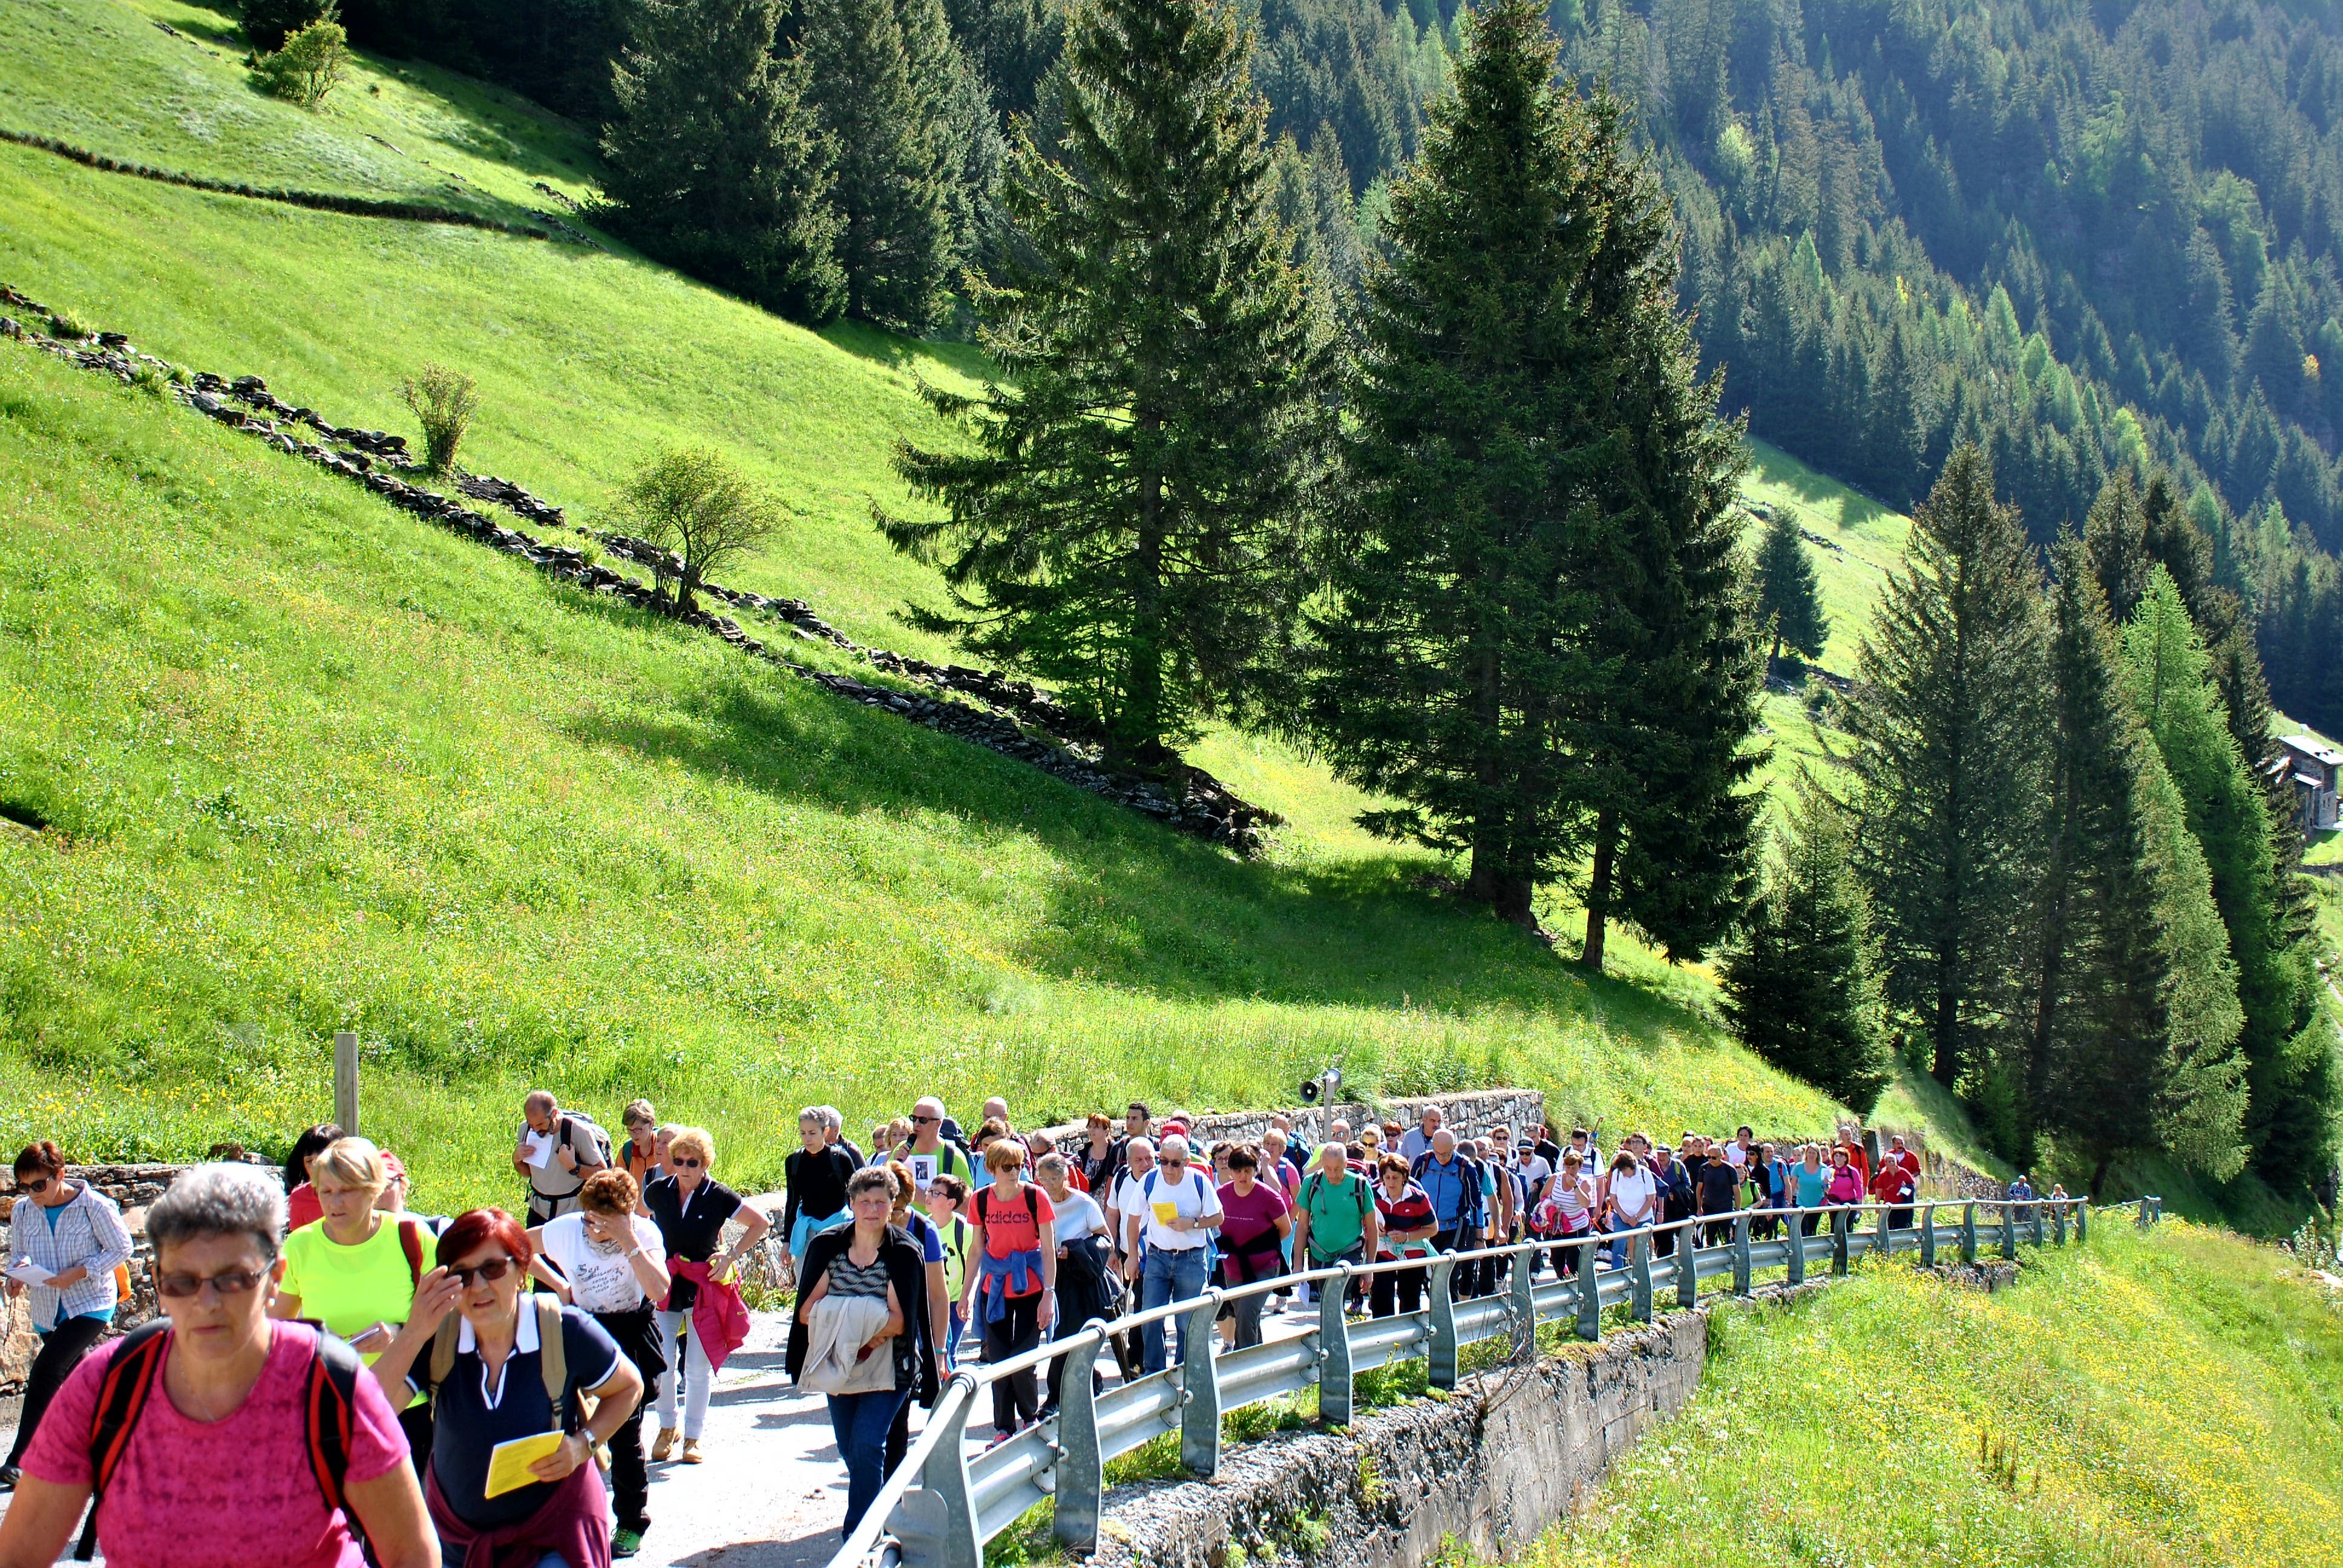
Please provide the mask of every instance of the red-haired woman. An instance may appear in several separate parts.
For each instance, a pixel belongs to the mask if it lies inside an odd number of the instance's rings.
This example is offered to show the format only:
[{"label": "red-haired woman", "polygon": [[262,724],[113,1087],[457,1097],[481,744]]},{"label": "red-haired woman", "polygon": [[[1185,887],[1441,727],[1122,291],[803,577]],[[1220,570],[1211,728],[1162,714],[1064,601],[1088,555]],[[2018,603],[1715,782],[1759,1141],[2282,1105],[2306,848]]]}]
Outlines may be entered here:
[{"label": "red-haired woman", "polygon": [[[423,1278],[407,1324],[373,1369],[387,1392],[431,1391],[435,1398],[434,1442],[426,1495],[448,1568],[494,1568],[518,1561],[541,1568],[605,1568],[612,1556],[608,1502],[591,1453],[638,1410],[644,1383],[634,1364],[588,1312],[538,1295],[524,1305],[520,1290],[534,1251],[524,1230],[500,1208],[460,1214],[437,1241],[436,1269]],[[499,1443],[558,1432],[556,1446],[527,1467],[534,1482],[488,1496],[491,1456]],[[553,1332],[559,1335],[567,1372],[558,1393],[545,1387],[542,1345]],[[591,1422],[580,1420],[581,1393],[599,1402]]]},{"label": "red-haired woman", "polygon": [[[11,1209],[6,1269],[30,1264],[46,1271],[46,1281],[31,1285],[33,1323],[42,1345],[31,1366],[16,1432],[0,1473],[0,1491],[14,1488],[21,1463],[47,1406],[65,1380],[109,1327],[117,1304],[115,1271],[131,1257],[132,1244],[116,1204],[85,1182],[67,1181],[62,1156],[55,1143],[44,1141],[24,1148],[13,1162],[17,1196]],[[11,1278],[5,1289],[12,1299],[29,1287]]]}]

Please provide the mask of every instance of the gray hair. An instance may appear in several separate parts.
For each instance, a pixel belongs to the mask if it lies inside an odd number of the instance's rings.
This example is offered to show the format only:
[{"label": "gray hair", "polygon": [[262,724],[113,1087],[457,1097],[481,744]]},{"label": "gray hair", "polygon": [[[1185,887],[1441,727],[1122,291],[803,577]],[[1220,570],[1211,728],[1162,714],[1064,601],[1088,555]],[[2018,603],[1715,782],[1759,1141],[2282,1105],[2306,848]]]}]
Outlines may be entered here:
[{"label": "gray hair", "polygon": [[884,1167],[864,1166],[850,1177],[846,1185],[846,1194],[850,1201],[870,1191],[881,1191],[887,1193],[891,1203],[896,1195],[894,1179]]},{"label": "gray hair", "polygon": [[197,1165],[181,1173],[147,1211],[145,1229],[158,1258],[169,1246],[206,1236],[250,1235],[265,1261],[273,1262],[279,1253],[287,1219],[287,1199],[280,1184],[259,1168],[241,1163],[218,1162]]},{"label": "gray hair", "polygon": [[844,1127],[844,1119],[841,1111],[834,1106],[825,1104],[818,1109],[827,1131],[842,1133]]}]

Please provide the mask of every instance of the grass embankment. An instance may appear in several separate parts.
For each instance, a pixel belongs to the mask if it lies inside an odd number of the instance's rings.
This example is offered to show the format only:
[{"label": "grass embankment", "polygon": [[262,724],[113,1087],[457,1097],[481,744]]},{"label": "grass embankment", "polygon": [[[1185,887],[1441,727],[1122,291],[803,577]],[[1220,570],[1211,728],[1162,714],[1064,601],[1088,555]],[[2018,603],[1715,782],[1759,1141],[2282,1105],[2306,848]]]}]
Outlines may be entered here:
[{"label": "grass embankment", "polygon": [[2088,1248],[2033,1251],[2019,1283],[1992,1296],[1951,1287],[1901,1262],[1872,1266],[1795,1308],[1717,1313],[1704,1382],[1692,1403],[1620,1462],[1589,1510],[1523,1555],[1534,1568],[1708,1561],[1725,1542],[1736,1561],[1822,1564],[2318,1564],[2343,1563],[2343,1300],[2270,1248],[2171,1219],[2146,1238],[2116,1222],[2096,1231]]},{"label": "grass embankment", "polygon": [[365,1035],[369,1101],[439,1203],[493,1181],[519,1089],[538,1079],[604,1111],[636,1091],[719,1129],[736,1175],[770,1177],[797,1103],[829,1099],[869,1117],[931,1088],[960,1101],[1005,1089],[1031,1117],[1133,1093],[1194,1105],[1274,1102],[1338,1054],[1353,1081],[1391,1093],[1517,1079],[1550,1090],[1563,1111],[1674,1125],[1736,1116],[1784,1128],[1827,1124],[1829,1102],[1765,1068],[1693,1010],[1645,985],[1587,980],[1523,935],[1407,889],[1416,860],[1302,855],[1244,865],[1005,760],[840,702],[702,637],[572,592],[183,410],[12,347],[0,354],[0,799],[51,830],[0,833],[0,1141],[52,1131],[91,1153],[186,1155],[218,1139],[268,1141],[327,1109],[326,1036],[346,1025]]},{"label": "grass embankment", "polygon": [[[1709,1019],[1712,982],[1616,940],[1613,980],[1591,983],[1519,936],[1410,890],[1432,859],[1371,842],[1349,822],[1361,801],[1319,767],[1259,739],[1216,733],[1198,760],[1292,819],[1269,863],[1242,867],[1001,760],[839,704],[692,635],[580,600],[242,439],[8,348],[0,435],[0,797],[55,832],[0,831],[0,1138],[54,1131],[89,1154],[186,1155],[220,1138],[267,1143],[326,1111],[325,1035],[346,1023],[366,1034],[370,1099],[443,1203],[486,1193],[521,1085],[542,1079],[602,1111],[639,1091],[727,1134],[733,1175],[769,1180],[801,1100],[834,1100],[864,1120],[922,1088],[1016,1093],[1022,1114],[1072,1111],[1132,1092],[1202,1104],[1278,1101],[1338,1052],[1353,1082],[1386,1092],[1514,1080],[1548,1088],[1560,1114],[1670,1127],[1743,1118],[1784,1130],[1826,1125],[1832,1108],[1733,1046]],[[0,279],[193,367],[260,375],[338,421],[412,430],[394,387],[425,359],[475,374],[485,403],[463,456],[598,522],[622,477],[659,444],[709,442],[781,490],[799,513],[790,536],[730,580],[809,599],[851,636],[934,657],[947,650],[893,618],[940,587],[870,527],[870,504],[906,505],[887,463],[895,438],[943,438],[914,382],[972,386],[973,353],[843,327],[810,334],[629,255],[201,195],[0,146]],[[39,0],[0,9],[0,96],[13,126],[187,173],[375,196],[478,202],[504,216],[543,203],[530,182],[588,190],[591,139],[508,95],[431,69],[366,60],[322,112],[304,115],[252,89],[220,15],[164,0]]]}]

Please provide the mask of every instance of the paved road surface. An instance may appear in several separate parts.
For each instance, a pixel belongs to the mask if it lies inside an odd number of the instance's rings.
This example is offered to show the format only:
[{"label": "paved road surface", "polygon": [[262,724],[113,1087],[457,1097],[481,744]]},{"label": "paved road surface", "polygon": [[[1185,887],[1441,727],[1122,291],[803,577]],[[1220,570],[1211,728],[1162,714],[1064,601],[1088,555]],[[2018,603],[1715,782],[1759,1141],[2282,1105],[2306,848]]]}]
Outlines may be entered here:
[{"label": "paved road surface", "polygon": [[[821,1396],[796,1394],[782,1373],[786,1316],[757,1313],[750,1338],[719,1371],[703,1441],[705,1462],[693,1467],[674,1461],[651,1466],[650,1512],[654,1522],[637,1563],[647,1568],[820,1568],[840,1545],[846,1483]],[[1272,1340],[1302,1332],[1314,1322],[1314,1312],[1270,1315],[1263,1329]],[[646,1413],[646,1448],[656,1431],[656,1413]],[[1100,1365],[1113,1379],[1112,1357],[1101,1357]],[[913,1433],[925,1414],[914,1406]],[[0,1493],[0,1515],[8,1499]]]}]

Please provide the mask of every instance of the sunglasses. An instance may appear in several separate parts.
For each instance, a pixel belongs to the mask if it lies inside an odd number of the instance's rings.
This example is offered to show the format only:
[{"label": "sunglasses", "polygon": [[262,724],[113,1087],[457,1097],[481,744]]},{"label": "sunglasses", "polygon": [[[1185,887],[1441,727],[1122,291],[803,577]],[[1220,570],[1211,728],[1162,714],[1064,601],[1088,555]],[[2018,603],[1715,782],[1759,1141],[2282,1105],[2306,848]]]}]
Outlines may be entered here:
[{"label": "sunglasses", "polygon": [[156,1283],[158,1293],[163,1298],[183,1300],[196,1298],[207,1284],[220,1299],[248,1293],[268,1277],[268,1271],[229,1271],[210,1276],[186,1274],[166,1274],[157,1276]]},{"label": "sunglasses", "polygon": [[502,1279],[518,1264],[509,1257],[498,1257],[470,1267],[448,1267],[447,1274],[468,1289],[477,1280],[482,1282],[493,1282]]},{"label": "sunglasses", "polygon": [[669,1166],[679,1169],[701,1169],[703,1161],[695,1158],[678,1158],[670,1156]]},{"label": "sunglasses", "polygon": [[35,1179],[17,1181],[18,1191],[26,1194],[38,1194],[46,1191],[51,1184],[51,1179],[45,1177]]},{"label": "sunglasses", "polygon": [[938,1117],[916,1115],[910,1119],[914,1125],[921,1125],[939,1124],[941,1119]]}]

